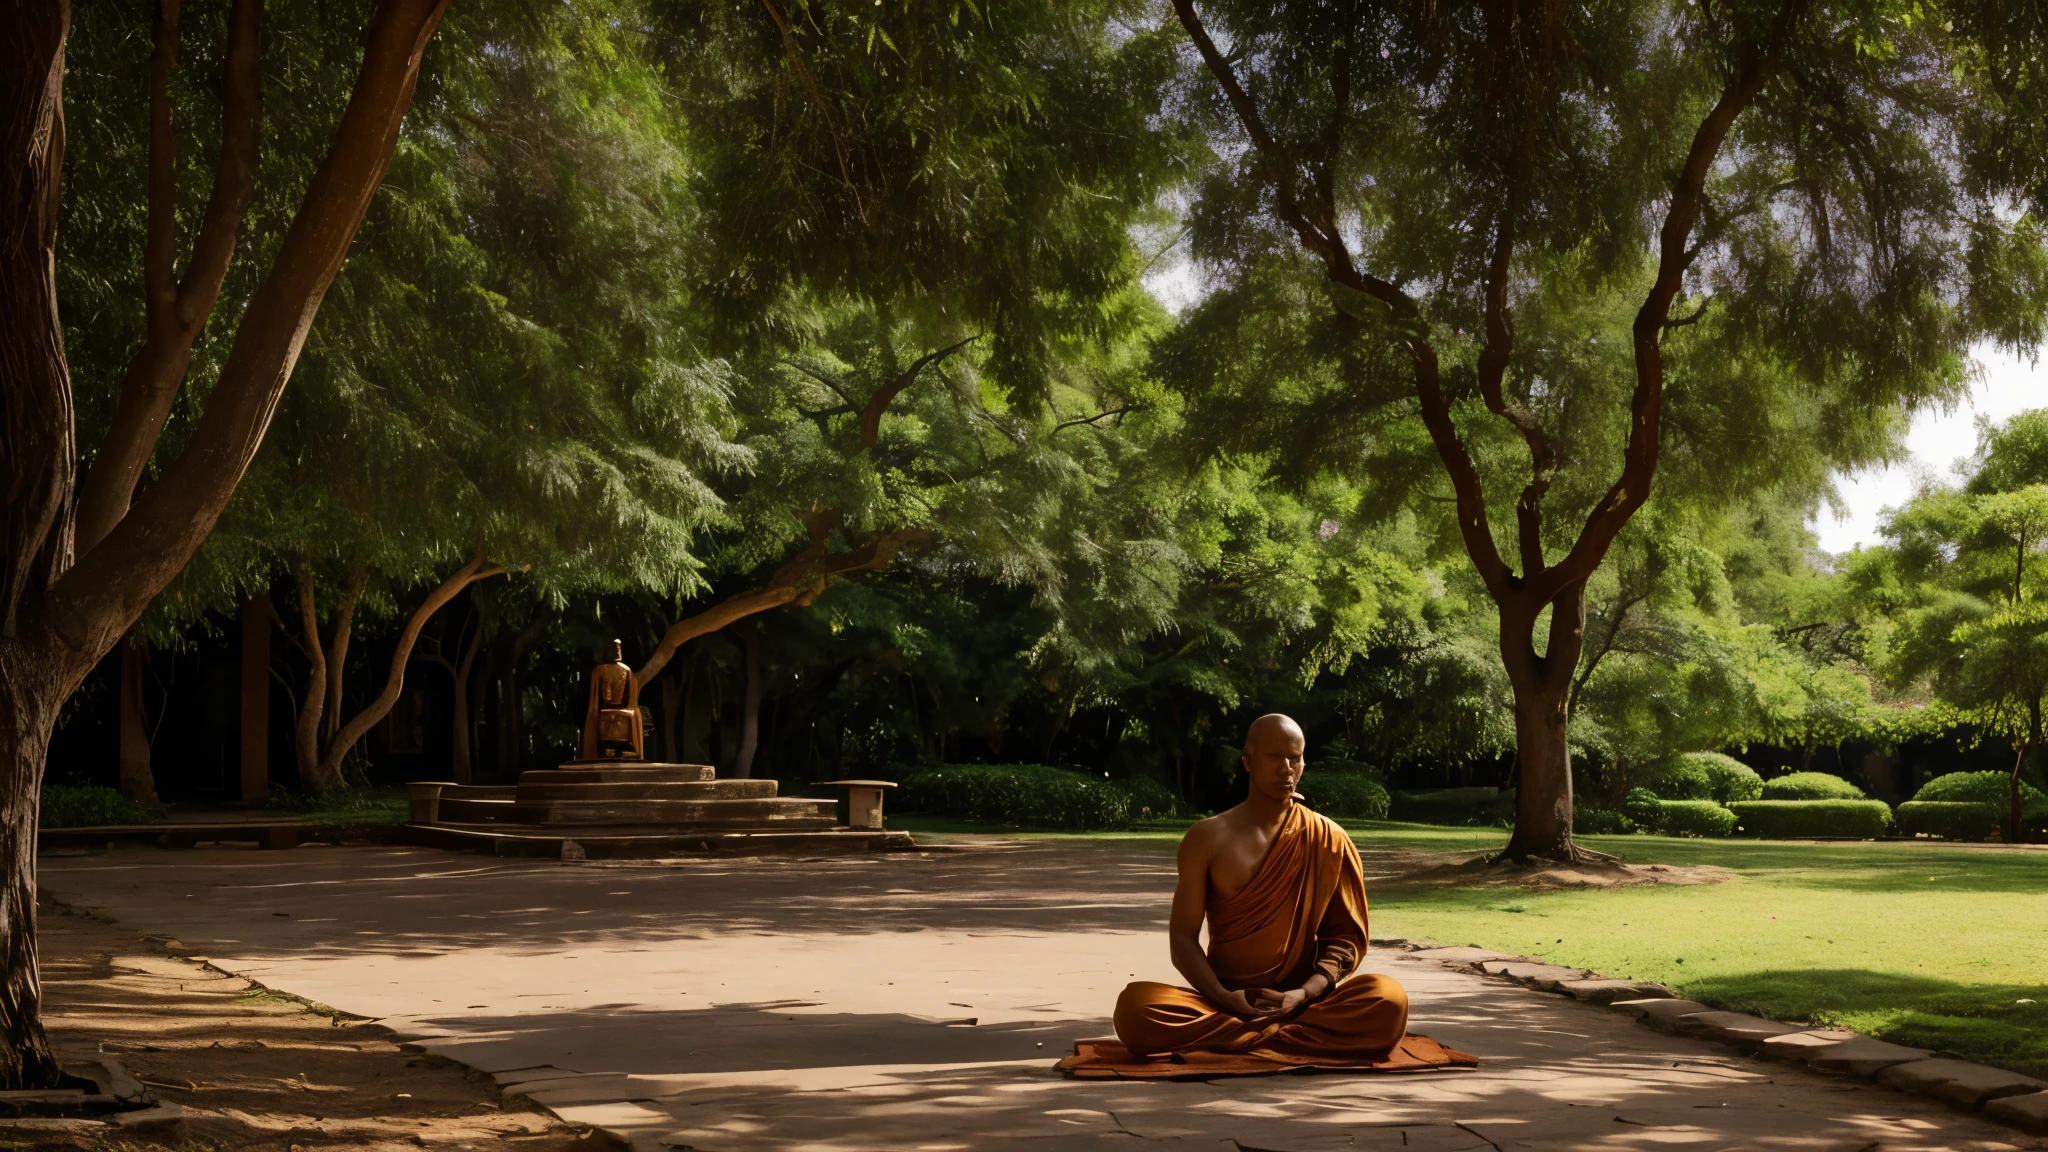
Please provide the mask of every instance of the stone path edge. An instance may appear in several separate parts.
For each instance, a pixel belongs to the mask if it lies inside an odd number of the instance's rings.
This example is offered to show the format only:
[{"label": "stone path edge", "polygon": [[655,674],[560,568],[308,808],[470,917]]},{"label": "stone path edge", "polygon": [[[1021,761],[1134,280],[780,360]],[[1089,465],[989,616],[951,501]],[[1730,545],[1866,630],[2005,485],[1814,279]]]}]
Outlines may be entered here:
[{"label": "stone path edge", "polygon": [[1715,1010],[1705,1004],[1678,998],[1668,987],[1653,982],[1609,979],[1594,972],[1473,946],[1439,947],[1398,939],[1374,939],[1370,944],[1423,960],[1630,1013],[1640,1024],[1662,1031],[1718,1042],[1762,1058],[1797,1062],[1821,1072],[1865,1078],[1885,1086],[1928,1096],[2035,1136],[2048,1136],[2048,1082],[2002,1069],[1941,1057],[1931,1051],[1897,1045],[1849,1031],[1810,1028],[1741,1013]]}]

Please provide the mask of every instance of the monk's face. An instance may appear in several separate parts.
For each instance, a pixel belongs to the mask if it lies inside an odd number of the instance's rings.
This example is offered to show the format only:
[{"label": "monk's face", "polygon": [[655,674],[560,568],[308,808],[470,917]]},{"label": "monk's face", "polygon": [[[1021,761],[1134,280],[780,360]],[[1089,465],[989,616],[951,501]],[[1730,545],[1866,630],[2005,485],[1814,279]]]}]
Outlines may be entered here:
[{"label": "monk's face", "polygon": [[1305,739],[1300,729],[1291,722],[1259,724],[1248,734],[1242,761],[1250,782],[1250,789],[1276,802],[1285,802],[1293,796],[1304,770]]}]

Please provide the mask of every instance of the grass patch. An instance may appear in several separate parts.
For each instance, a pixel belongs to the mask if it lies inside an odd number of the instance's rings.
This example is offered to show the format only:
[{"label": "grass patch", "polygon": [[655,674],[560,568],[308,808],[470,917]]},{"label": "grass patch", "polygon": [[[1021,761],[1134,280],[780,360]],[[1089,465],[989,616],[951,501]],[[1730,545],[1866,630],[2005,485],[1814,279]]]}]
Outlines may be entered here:
[{"label": "grass patch", "polygon": [[410,818],[409,792],[403,788],[339,789],[322,794],[302,794],[277,786],[264,806],[268,810],[291,815],[314,823],[332,825],[405,824]]},{"label": "grass patch", "polygon": [[[1596,970],[1610,977],[1657,980],[1700,1002],[1780,1019],[1835,1025],[2038,1076],[2048,1076],[2048,998],[2042,957],[2048,954],[2048,852],[1986,849],[1918,843],[1786,844],[1634,836],[1584,838],[1585,845],[1643,863],[1719,865],[1736,876],[1724,884],[1524,893],[1505,903],[1498,889],[1378,887],[1373,898],[1375,934],[1483,946]],[[1387,834],[1363,829],[1357,839],[1368,849]]]}]

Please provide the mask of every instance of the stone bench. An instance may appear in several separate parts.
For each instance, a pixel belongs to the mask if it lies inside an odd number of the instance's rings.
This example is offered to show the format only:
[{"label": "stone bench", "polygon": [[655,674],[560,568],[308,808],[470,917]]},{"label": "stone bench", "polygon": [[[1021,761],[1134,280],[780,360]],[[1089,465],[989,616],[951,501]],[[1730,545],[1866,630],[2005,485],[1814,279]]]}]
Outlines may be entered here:
[{"label": "stone bench", "polygon": [[841,789],[847,804],[847,826],[848,830],[880,831],[884,829],[884,793],[898,786],[892,781],[848,779],[823,782],[821,786]]}]

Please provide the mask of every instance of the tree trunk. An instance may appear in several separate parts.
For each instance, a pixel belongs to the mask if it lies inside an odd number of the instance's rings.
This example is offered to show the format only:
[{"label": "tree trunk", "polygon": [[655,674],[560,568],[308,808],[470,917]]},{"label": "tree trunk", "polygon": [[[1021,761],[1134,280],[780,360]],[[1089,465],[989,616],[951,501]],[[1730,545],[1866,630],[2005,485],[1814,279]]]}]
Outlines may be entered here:
[{"label": "tree trunk", "polygon": [[523,766],[523,710],[520,695],[519,675],[524,656],[543,631],[544,621],[535,619],[511,637],[500,679],[498,761],[501,778],[508,779],[516,778]]},{"label": "tree trunk", "polygon": [[4,802],[0,802],[0,860],[6,868],[4,881],[0,881],[0,1085],[10,1089],[56,1085],[59,1075],[40,1022],[40,984],[36,938],[36,845],[41,777],[58,705],[76,685],[55,660],[35,661],[13,644],[0,658],[0,691],[6,702],[0,709],[0,773],[4,773]]},{"label": "tree trunk", "polygon": [[245,601],[240,614],[241,647],[240,688],[239,792],[243,801],[262,801],[267,799],[269,778],[269,692],[271,675],[270,638],[272,609],[267,595],[259,593]]},{"label": "tree trunk", "polygon": [[119,787],[124,796],[142,806],[153,808],[160,804],[154,785],[150,737],[144,708],[143,691],[148,659],[148,645],[137,635],[132,634],[121,650],[119,708]]},{"label": "tree trunk", "polygon": [[[258,449],[326,292],[342,263],[389,163],[425,50],[448,0],[379,0],[371,14],[362,66],[327,154],[307,185],[287,234],[235,326],[228,354],[183,445],[152,485],[88,552],[77,554],[77,465],[81,455],[56,293],[57,232],[64,144],[63,79],[70,10],[67,0],[0,1],[0,206],[0,484],[8,495],[0,510],[0,868],[0,1089],[50,1087],[61,1079],[40,1027],[35,932],[35,846],[40,788],[50,737],[62,704],[205,542]],[[129,454],[147,460],[157,445],[137,442]]]},{"label": "tree trunk", "polygon": [[759,716],[761,704],[760,649],[758,629],[746,629],[743,638],[744,666],[744,683],[739,741],[734,773],[737,778],[750,778],[759,740]]},{"label": "tree trunk", "polygon": [[471,728],[469,701],[469,686],[472,667],[481,645],[482,629],[480,621],[478,628],[471,634],[460,661],[452,671],[453,691],[451,742],[451,774],[455,782],[466,785],[472,783]]},{"label": "tree trunk", "polygon": [[[503,573],[503,569],[488,567],[480,556],[467,563],[430,592],[406,622],[396,643],[386,681],[378,696],[338,730],[322,753],[320,771],[322,779],[342,780],[342,761],[367,731],[387,715],[402,693],[405,673],[419,635],[427,622],[439,609],[474,582]],[[331,719],[339,722],[338,712]]]},{"label": "tree trunk", "polygon": [[300,788],[309,792],[325,791],[317,781],[320,760],[321,718],[326,698],[326,683],[329,673],[325,649],[319,630],[311,564],[303,561],[298,569],[297,592],[303,648],[309,664],[306,683],[294,729],[294,756]]},{"label": "tree trunk", "polygon": [[1516,826],[1503,855],[1509,859],[1578,860],[1584,853],[1573,844],[1573,783],[1568,739],[1570,687],[1581,656],[1584,630],[1584,583],[1569,584],[1552,604],[1546,649],[1540,656],[1534,649],[1534,631],[1543,605],[1512,599],[1501,607],[1502,653],[1514,693],[1517,765]]},{"label": "tree trunk", "polygon": [[2007,842],[2013,844],[2021,843],[2023,830],[2023,810],[2021,786],[2021,770],[2025,758],[2033,745],[2033,739],[2023,739],[2019,744],[2009,777],[2009,805],[2007,827]]},{"label": "tree trunk", "polygon": [[1519,765],[1515,829],[1505,854],[1512,859],[1538,858],[1561,861],[1573,860],[1572,823],[1573,801],[1565,692],[1546,693],[1541,685],[1526,691],[1517,687],[1515,703],[1516,748]]},{"label": "tree trunk", "polygon": [[54,254],[64,136],[62,87],[69,6],[48,0],[0,2],[0,158],[0,481],[8,493],[0,509],[0,868],[0,1090],[55,1086],[59,1074],[41,1025],[35,922],[36,846],[41,783],[49,741],[61,706],[111,643],[94,652],[62,641],[45,625],[48,589],[73,558],[69,523],[77,460],[68,371],[57,306]]},{"label": "tree trunk", "polygon": [[677,734],[678,721],[684,698],[684,687],[680,678],[675,675],[659,680],[662,717],[661,722],[661,743],[663,759],[667,762],[673,763],[678,761]]}]

